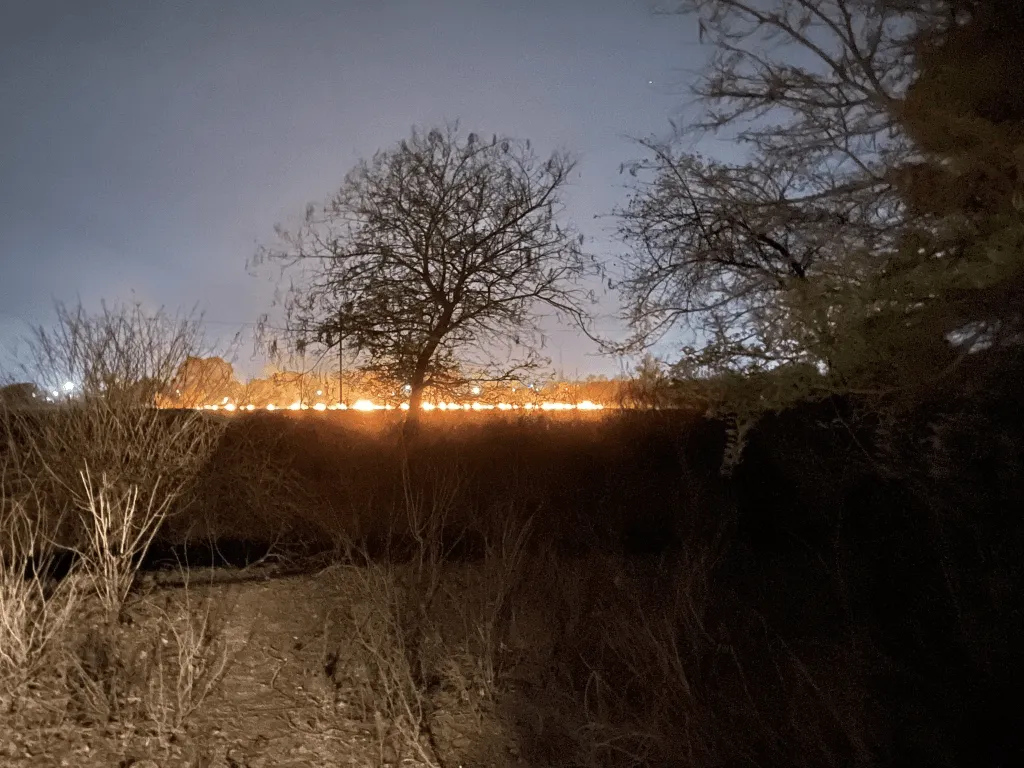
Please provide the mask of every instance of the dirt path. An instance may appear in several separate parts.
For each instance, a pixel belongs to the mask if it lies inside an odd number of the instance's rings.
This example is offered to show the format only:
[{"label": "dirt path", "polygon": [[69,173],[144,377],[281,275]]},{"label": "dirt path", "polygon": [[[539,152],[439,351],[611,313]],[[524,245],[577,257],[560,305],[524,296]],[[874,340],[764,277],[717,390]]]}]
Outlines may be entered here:
[{"label": "dirt path", "polygon": [[[214,617],[219,619],[228,645],[234,649],[232,661],[221,684],[188,723],[188,732],[167,747],[138,734],[128,736],[68,723],[31,734],[0,735],[0,766],[16,768],[31,766],[117,766],[121,768],[248,768],[339,766],[419,766],[428,764],[388,729],[368,691],[366,669],[345,652],[357,646],[352,628],[354,590],[341,568],[312,575],[250,579],[201,585],[196,574],[187,597],[195,605],[210,597]],[[481,716],[478,707],[471,717],[442,690],[431,705],[432,743],[424,739],[425,750],[441,768],[521,765],[514,743],[507,738],[501,725]],[[151,604],[180,602],[186,593],[179,586],[155,588],[146,598]],[[140,633],[147,631],[144,617],[135,624]]]}]

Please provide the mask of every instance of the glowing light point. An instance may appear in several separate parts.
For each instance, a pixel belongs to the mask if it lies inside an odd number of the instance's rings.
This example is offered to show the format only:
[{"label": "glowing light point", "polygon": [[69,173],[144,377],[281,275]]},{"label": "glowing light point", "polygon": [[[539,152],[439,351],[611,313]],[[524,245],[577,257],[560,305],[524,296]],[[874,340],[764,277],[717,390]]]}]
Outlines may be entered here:
[{"label": "glowing light point", "polygon": [[324,411],[328,408],[325,404],[321,403],[317,403],[312,407],[317,411]]}]

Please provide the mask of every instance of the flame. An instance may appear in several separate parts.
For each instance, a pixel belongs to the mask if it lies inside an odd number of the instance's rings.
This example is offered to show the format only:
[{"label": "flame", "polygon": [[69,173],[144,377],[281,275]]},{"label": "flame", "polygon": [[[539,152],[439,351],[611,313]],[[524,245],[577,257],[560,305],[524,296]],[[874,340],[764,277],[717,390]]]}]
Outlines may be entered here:
[{"label": "flame", "polygon": [[[461,412],[472,411],[478,412],[495,410],[504,411],[516,410],[553,412],[564,411],[595,411],[604,410],[607,406],[588,400],[575,403],[547,401],[539,403],[512,404],[503,402],[495,404],[478,402],[462,403],[440,401],[436,403],[426,402],[421,403],[421,409],[428,412],[436,410],[448,412],[453,411]],[[403,402],[397,406],[390,404],[379,404],[367,399],[360,399],[350,406],[342,403],[326,404],[320,401],[312,405],[298,401],[294,402],[287,406],[280,406],[272,403],[262,406],[266,411],[274,411],[284,409],[292,411],[311,410],[318,412],[345,410],[352,410],[364,412],[400,410],[409,411],[409,402]],[[252,403],[241,406],[228,402],[227,403],[199,405],[196,409],[233,412],[237,410],[252,411],[258,407]]]},{"label": "flame", "polygon": [[364,411],[364,412],[378,410],[382,410],[385,406],[380,406],[367,399],[362,399],[355,402],[351,407],[353,410]]}]

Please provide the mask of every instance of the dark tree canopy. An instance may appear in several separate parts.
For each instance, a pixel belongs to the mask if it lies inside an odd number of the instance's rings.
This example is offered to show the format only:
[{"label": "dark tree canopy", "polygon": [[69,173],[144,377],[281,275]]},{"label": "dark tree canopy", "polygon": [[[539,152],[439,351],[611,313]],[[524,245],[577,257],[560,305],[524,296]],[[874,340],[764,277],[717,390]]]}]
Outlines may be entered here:
[{"label": "dark tree canopy", "polygon": [[902,203],[888,170],[911,150],[891,109],[913,79],[912,36],[921,4],[881,0],[684,0],[677,10],[694,15],[711,52],[705,71],[693,89],[704,116],[679,133],[717,132],[747,149],[747,158],[733,164],[693,154],[671,140],[643,142],[649,156],[630,169],[642,179],[621,216],[621,234],[634,247],[627,261],[623,287],[638,343],[647,343],[682,324],[712,356],[744,368],[801,358],[806,340],[794,331],[785,299],[794,289],[859,279],[861,275],[847,267],[852,253],[891,248],[902,216]]},{"label": "dark tree canopy", "polygon": [[537,312],[544,308],[582,324],[587,293],[577,284],[592,268],[593,261],[582,251],[582,237],[562,221],[561,194],[576,164],[562,152],[540,160],[527,142],[461,133],[457,124],[438,129],[414,130],[409,138],[357,165],[347,176],[340,190],[325,205],[308,207],[303,224],[294,233],[278,229],[283,247],[265,250],[262,256],[285,262],[294,277],[286,300],[290,341],[300,346],[312,344],[331,349],[340,343],[358,357],[361,367],[410,386],[410,413],[414,413],[426,388],[444,389],[477,378],[497,379],[517,376],[540,362],[535,350]]},{"label": "dark tree canopy", "polygon": [[757,370],[790,363],[828,370],[833,379],[896,388],[946,371],[966,350],[951,343],[981,304],[1005,304],[1020,263],[1019,206],[1020,86],[1019,4],[978,0],[683,0],[680,10],[694,15],[711,52],[706,71],[693,90],[705,116],[680,134],[713,130],[747,150],[745,159],[731,163],[696,155],[676,140],[644,142],[648,157],[630,168],[639,179],[627,207],[620,212],[621,233],[630,245],[622,287],[637,346],[649,345],[673,329],[686,329],[694,341],[683,357],[698,368]]}]

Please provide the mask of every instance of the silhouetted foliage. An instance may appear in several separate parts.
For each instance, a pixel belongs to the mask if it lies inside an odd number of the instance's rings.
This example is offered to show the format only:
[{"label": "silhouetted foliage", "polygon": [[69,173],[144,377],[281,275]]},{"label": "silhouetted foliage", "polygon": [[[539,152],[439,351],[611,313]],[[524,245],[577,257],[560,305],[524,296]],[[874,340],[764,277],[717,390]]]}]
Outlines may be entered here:
[{"label": "silhouetted foliage", "polygon": [[8,407],[15,407],[38,406],[46,402],[46,395],[35,383],[25,382],[9,384],[0,388],[0,405]]},{"label": "silhouetted foliage", "polygon": [[545,307],[581,323],[586,295],[575,282],[589,271],[591,262],[581,249],[582,237],[561,221],[561,194],[576,164],[562,152],[541,161],[526,142],[495,137],[489,141],[451,127],[415,131],[397,146],[355,166],[336,195],[323,206],[309,206],[304,223],[293,233],[279,228],[281,246],[262,250],[259,258],[277,260],[293,268],[294,282],[285,300],[289,321],[288,342],[303,348],[308,345],[330,348],[342,343],[359,357],[362,368],[409,386],[410,414],[417,414],[424,388],[452,386],[473,378],[488,379],[512,378],[536,366],[536,312]]},{"label": "silhouetted foliage", "polygon": [[982,341],[1020,337],[1016,327],[1022,247],[1019,167],[1019,11],[1016,4],[837,0],[687,0],[681,10],[695,14],[714,51],[694,93],[706,108],[703,119],[686,130],[730,131],[750,153],[736,164],[700,157],[671,142],[645,141],[650,157],[631,168],[644,179],[621,216],[622,235],[634,246],[623,286],[635,344],[644,345],[679,327],[689,330],[696,342],[682,351],[692,369],[753,371],[806,363],[826,375],[808,377],[806,394],[842,391],[885,392],[910,390],[945,374]]}]

